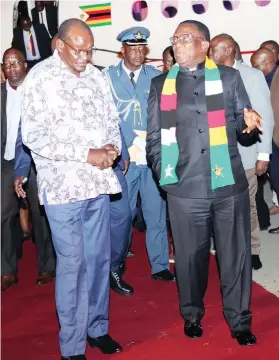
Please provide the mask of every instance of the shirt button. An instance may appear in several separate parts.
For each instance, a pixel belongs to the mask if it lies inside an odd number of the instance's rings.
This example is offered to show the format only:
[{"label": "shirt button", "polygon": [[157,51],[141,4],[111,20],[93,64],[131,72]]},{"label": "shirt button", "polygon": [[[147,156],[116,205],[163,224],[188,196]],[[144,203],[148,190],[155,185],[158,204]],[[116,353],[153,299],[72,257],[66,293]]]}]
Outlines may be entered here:
[{"label": "shirt button", "polygon": [[193,92],[195,93],[193,94],[197,96],[198,94],[198,92]]},{"label": "shirt button", "polygon": [[202,155],[205,151],[205,149],[202,149],[201,151]]},{"label": "shirt button", "polygon": [[192,77],[195,79],[198,77],[195,75]]},{"label": "shirt button", "polygon": [[138,122],[138,126],[142,125],[140,124],[142,123]]},{"label": "shirt button", "polygon": [[203,133],[203,130],[201,129],[199,129],[199,133]]},{"label": "shirt button", "polygon": [[198,114],[200,114],[200,111],[198,110],[195,112]]}]

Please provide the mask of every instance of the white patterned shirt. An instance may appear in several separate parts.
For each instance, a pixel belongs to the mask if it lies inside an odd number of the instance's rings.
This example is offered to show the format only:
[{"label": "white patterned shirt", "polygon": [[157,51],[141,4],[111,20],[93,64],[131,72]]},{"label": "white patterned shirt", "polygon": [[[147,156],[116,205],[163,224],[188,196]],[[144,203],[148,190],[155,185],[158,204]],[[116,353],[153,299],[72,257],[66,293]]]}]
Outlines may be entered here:
[{"label": "white patterned shirt", "polygon": [[61,204],[94,198],[101,194],[112,194],[121,192],[121,187],[112,168],[101,170],[87,162],[89,149],[98,149],[107,144],[112,144],[121,150],[121,142],[119,126],[119,119],[108,83],[102,73],[92,65],[88,64],[85,71],[78,77],[72,73],[60,58],[56,50],[53,55],[31,69],[24,82],[23,87],[21,127],[23,143],[31,150],[36,167],[40,203],[43,204],[43,194],[45,194],[49,204]]}]

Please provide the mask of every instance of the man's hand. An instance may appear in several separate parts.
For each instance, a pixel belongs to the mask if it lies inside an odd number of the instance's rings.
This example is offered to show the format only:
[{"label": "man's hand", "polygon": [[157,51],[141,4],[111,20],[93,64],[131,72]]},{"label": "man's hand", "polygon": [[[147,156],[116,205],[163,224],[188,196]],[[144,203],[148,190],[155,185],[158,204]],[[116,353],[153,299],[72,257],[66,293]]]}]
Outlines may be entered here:
[{"label": "man's hand", "polygon": [[119,155],[119,150],[114,147],[113,145],[109,144],[106,145],[102,148],[105,149],[110,157],[111,157],[114,162],[116,159]]},{"label": "man's hand", "polygon": [[257,176],[261,176],[266,173],[266,170],[267,172],[269,162],[267,161],[257,160],[256,165],[256,169],[255,173]]},{"label": "man's hand", "polygon": [[245,108],[244,111],[244,120],[247,126],[247,127],[244,131],[243,129],[243,133],[248,133],[248,134],[256,128],[260,131],[262,132],[262,130],[263,130],[261,126],[262,124],[262,119],[259,114],[255,111],[254,110]]},{"label": "man's hand", "polygon": [[22,184],[25,177],[24,176],[20,176],[14,179],[14,189],[18,197],[26,198],[26,193],[23,189]]},{"label": "man's hand", "polygon": [[103,148],[99,149],[91,149],[89,150],[87,162],[97,167],[98,169],[103,170],[108,168],[112,166],[114,162],[112,155],[109,155],[107,150],[106,150]]},{"label": "man's hand", "polygon": [[130,164],[130,160],[124,160],[124,170],[122,172],[124,176],[127,172]]}]

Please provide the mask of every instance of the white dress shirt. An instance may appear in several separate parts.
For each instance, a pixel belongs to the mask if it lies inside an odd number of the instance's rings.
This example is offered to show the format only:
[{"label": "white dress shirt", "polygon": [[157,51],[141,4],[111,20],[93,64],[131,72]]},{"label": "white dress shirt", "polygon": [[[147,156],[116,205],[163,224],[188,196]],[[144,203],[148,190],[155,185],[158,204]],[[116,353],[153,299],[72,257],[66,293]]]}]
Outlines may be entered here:
[{"label": "white dress shirt", "polygon": [[[257,160],[262,161],[269,161],[270,155],[271,154],[265,153],[258,153],[257,158]],[[237,69],[236,66],[237,62],[238,63],[244,64],[242,60],[242,62],[235,60],[233,67],[233,68]]]},{"label": "white dress shirt", "polygon": [[107,144],[112,144],[121,150],[121,143],[119,123],[119,119],[109,85],[103,74],[91,64],[87,65],[85,71],[78,77],[70,71],[60,58],[56,49],[54,54],[30,70],[25,80],[23,89],[21,126],[23,143],[30,148],[37,170],[37,177],[40,203],[43,204],[43,194],[45,194],[49,204],[62,204],[94,198],[102,194],[112,194],[121,192],[121,187],[112,168],[101,170],[87,162],[89,149],[98,149]]},{"label": "white dress shirt", "polygon": [[39,50],[36,36],[33,25],[32,27],[31,25],[30,31],[31,31],[34,44],[35,50],[36,55],[34,57],[32,54],[32,50],[29,31],[22,30],[23,32],[24,41],[26,52],[26,59],[30,61],[33,60],[39,60],[41,56]]},{"label": "white dress shirt", "polygon": [[15,146],[18,133],[21,111],[21,91],[22,87],[20,85],[16,90],[11,87],[8,80],[6,81],[7,97],[6,109],[7,119],[7,134],[5,151],[4,155],[4,159],[8,161],[14,159],[15,155]]},{"label": "white dress shirt", "polygon": [[134,75],[133,79],[136,84],[139,77],[142,67],[142,66],[137,70],[133,71],[129,70],[125,65],[123,60],[122,65],[122,66],[124,70],[127,74],[130,79],[130,73],[133,72],[134,74]]},{"label": "white dress shirt", "polygon": [[47,30],[50,37],[50,38],[52,37],[50,33],[48,28],[48,24],[47,20],[46,11],[45,6],[42,12],[38,11],[39,20],[40,24],[44,24],[46,28],[46,30]]}]

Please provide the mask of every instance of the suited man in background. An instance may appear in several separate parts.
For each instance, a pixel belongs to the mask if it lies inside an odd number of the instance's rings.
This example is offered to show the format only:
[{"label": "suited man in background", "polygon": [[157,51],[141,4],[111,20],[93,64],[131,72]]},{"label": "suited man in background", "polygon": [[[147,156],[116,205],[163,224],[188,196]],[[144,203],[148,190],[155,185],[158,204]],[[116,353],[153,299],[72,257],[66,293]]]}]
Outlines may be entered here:
[{"label": "suited man in background", "polygon": [[[272,155],[270,161],[269,167],[269,171],[271,182],[273,189],[277,195],[278,202],[279,200],[279,101],[278,103],[279,95],[279,67],[276,62],[276,58],[274,57],[274,53],[270,50],[264,47],[259,49],[253,54],[251,58],[251,62],[252,66],[262,71],[265,77],[267,83],[270,88],[271,96],[271,102],[273,110],[274,116],[274,123],[275,123],[273,135],[272,150]],[[269,233],[274,234],[279,234],[279,226],[269,230]]]},{"label": "suited man in background", "polygon": [[7,81],[1,85],[1,179],[1,218],[2,250],[1,261],[1,290],[7,290],[8,288],[17,284],[17,272],[16,245],[22,237],[21,229],[20,231],[18,201],[13,188],[14,168],[16,164],[17,172],[16,176],[29,177],[27,191],[30,208],[32,215],[32,228],[33,236],[37,246],[38,266],[39,275],[37,279],[37,284],[39,285],[48,283],[54,280],[55,261],[50,232],[46,218],[39,205],[35,172],[34,167],[29,176],[29,172],[23,174],[20,168],[23,164],[22,157],[16,156],[16,149],[19,144],[17,140],[21,113],[21,98],[22,84],[25,78],[27,65],[23,54],[17,50],[11,48],[4,53],[3,60],[3,67]]},{"label": "suited man in background", "polygon": [[251,226],[252,264],[254,270],[259,270],[262,266],[259,255],[260,253],[260,231],[256,204],[257,182],[257,175],[261,176],[267,172],[270,154],[272,153],[272,137],[274,124],[273,113],[270,98],[270,92],[263,75],[261,72],[249,66],[240,63],[235,60],[236,48],[236,43],[230,35],[226,34],[220,34],[213,38],[210,43],[210,57],[219,65],[223,65],[235,68],[239,71],[253,109],[257,111],[261,116],[263,120],[263,132],[256,143],[252,144],[238,144],[239,150],[249,186],[250,203],[251,213]]},{"label": "suited man in background", "polygon": [[180,309],[185,322],[184,331],[187,336],[193,338],[201,337],[203,332],[201,321],[205,311],[203,300],[207,285],[211,228],[214,230],[216,251],[218,257],[220,270],[224,315],[229,325],[232,337],[244,346],[256,344],[256,339],[250,330],[252,317],[250,310],[250,302],[252,278],[251,257],[250,207],[247,181],[237,146],[237,134],[244,137],[256,127],[260,128],[261,118],[253,111],[248,109],[251,105],[238,71],[228,67],[218,66],[211,60],[207,58],[210,38],[209,29],[201,22],[190,20],[180,23],[171,41],[177,62],[168,73],[158,76],[152,80],[148,104],[147,139],[146,149],[147,159],[162,187],[167,192],[170,220],[175,250],[176,272],[179,290]]},{"label": "suited man in background", "polygon": [[20,27],[15,28],[12,43],[12,47],[19,50],[25,55],[27,62],[29,68],[33,67],[34,65],[43,60],[51,55],[51,40],[46,29],[43,25],[38,24],[32,25],[30,18],[26,16],[22,16],[20,19]]},{"label": "suited man in background", "polygon": [[35,7],[31,10],[32,20],[33,24],[39,24],[44,25],[49,34],[50,37],[52,38],[57,34],[58,30],[58,15],[57,6],[54,6],[54,4],[51,4],[47,1],[35,1]]}]

